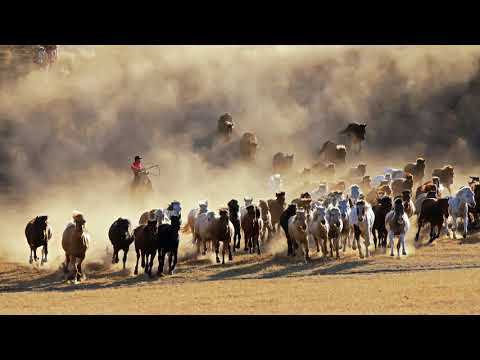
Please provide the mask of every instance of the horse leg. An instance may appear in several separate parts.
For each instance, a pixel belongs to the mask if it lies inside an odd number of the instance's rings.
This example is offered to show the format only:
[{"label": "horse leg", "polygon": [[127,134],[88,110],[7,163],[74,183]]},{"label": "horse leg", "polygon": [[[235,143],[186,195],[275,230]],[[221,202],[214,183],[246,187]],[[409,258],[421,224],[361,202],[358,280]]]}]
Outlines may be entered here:
[{"label": "horse leg", "polygon": [[420,219],[418,220],[418,224],[417,228],[418,226],[417,232],[415,237],[415,241],[416,243],[419,239],[419,236],[421,229],[423,225],[423,223],[422,219]]},{"label": "horse leg", "polygon": [[81,266],[83,259],[79,259],[79,261],[77,265],[76,266],[76,279],[77,281],[81,281],[82,275],[82,270]]},{"label": "horse leg", "polygon": [[259,235],[256,235],[256,239],[257,253],[259,255],[261,255],[260,245],[259,242]]},{"label": "horse leg", "polygon": [[118,248],[114,247],[112,257],[112,264],[115,264],[116,255],[117,249]]},{"label": "horse leg", "polygon": [[220,263],[219,252],[219,242],[218,239],[215,243],[215,248],[216,258],[216,262],[217,264]]},{"label": "horse leg", "polygon": [[136,250],[136,264],[134,272],[135,275],[138,275],[138,266],[140,257],[140,253],[139,250]]},{"label": "horse leg", "polygon": [[44,258],[43,263],[47,263],[48,261],[48,241],[47,241],[43,248]]},{"label": "horse leg", "polygon": [[123,267],[124,271],[126,268],[126,264],[128,251],[128,247],[127,249],[124,249],[123,262]]},{"label": "horse leg", "polygon": [[[369,255],[369,248],[370,242],[369,237],[370,239],[370,234],[367,234],[364,238],[364,243],[366,250],[366,256],[368,259]],[[367,231],[369,231],[368,229]]]},{"label": "horse leg", "polygon": [[[232,248],[230,244],[228,244],[228,245],[229,261],[233,261],[232,251],[231,248]],[[234,245],[233,248],[235,248]]]},{"label": "horse leg", "polygon": [[148,271],[149,277],[152,277],[152,270],[154,262],[154,260],[156,256],[156,251],[154,251],[152,255],[151,253],[150,255],[149,270]]},{"label": "horse leg", "polygon": [[34,248],[30,247],[30,253],[29,264],[32,264],[33,262],[33,249]]},{"label": "horse leg", "polygon": [[70,258],[69,255],[65,254],[65,263],[64,272],[65,274],[68,273],[68,267],[70,262]]},{"label": "horse leg", "polygon": [[175,269],[177,263],[178,253],[178,248],[174,250],[173,255],[173,263],[171,271],[171,275],[172,275]]},{"label": "horse leg", "polygon": [[226,245],[224,241],[222,244],[222,264],[225,264],[225,249],[226,251],[225,247]]},{"label": "horse leg", "polygon": [[308,262],[310,260],[309,255],[309,250],[308,239],[307,239],[304,244],[305,260],[305,262]]},{"label": "horse leg", "polygon": [[[355,251],[357,248],[357,242],[355,233],[355,229],[354,227],[352,231],[352,229],[349,230],[348,237],[348,241],[352,240],[352,249]],[[353,231],[353,235],[352,237],[352,233]]]},{"label": "horse leg", "polygon": [[146,267],[145,259],[146,255],[144,250],[140,250],[141,256],[141,267],[144,268]]},{"label": "horse leg", "polygon": [[464,240],[467,236],[468,226],[469,222],[468,207],[465,212],[464,221],[464,225],[463,236]]},{"label": "horse leg", "polygon": [[331,237],[329,237],[330,251],[330,257],[334,258],[333,257],[333,242]]},{"label": "horse leg", "polygon": [[391,249],[390,256],[394,257],[394,235],[392,231],[389,231],[388,235],[390,248]]},{"label": "horse leg", "polygon": [[34,261],[37,262],[38,262],[37,252],[37,248],[35,246],[34,251]]},{"label": "horse leg", "polygon": [[[372,230],[374,244],[375,252],[377,249],[377,230],[376,228]],[[381,246],[381,234],[379,230],[378,232],[379,242],[379,246]]]},{"label": "horse leg", "polygon": [[239,227],[238,232],[238,242],[236,246],[235,245],[236,249],[240,249],[241,245],[241,232]]},{"label": "horse leg", "polygon": [[335,249],[336,253],[336,258],[338,259],[340,258],[339,253],[340,237],[340,235],[337,235],[334,240]]},{"label": "horse leg", "polygon": [[292,249],[291,254],[294,258],[296,255],[296,248],[298,248],[294,245],[296,245],[296,241],[295,239],[291,239],[291,241]]},{"label": "horse leg", "polygon": [[158,277],[163,275],[164,264],[165,256],[165,252],[163,249],[159,249],[159,264],[157,272]]},{"label": "horse leg", "polygon": [[457,221],[457,220],[456,216],[452,216],[452,233],[453,239],[456,239]]},{"label": "horse leg", "polygon": [[400,235],[400,242],[402,246],[402,255],[406,256],[407,255],[405,247],[405,233],[404,233]]}]

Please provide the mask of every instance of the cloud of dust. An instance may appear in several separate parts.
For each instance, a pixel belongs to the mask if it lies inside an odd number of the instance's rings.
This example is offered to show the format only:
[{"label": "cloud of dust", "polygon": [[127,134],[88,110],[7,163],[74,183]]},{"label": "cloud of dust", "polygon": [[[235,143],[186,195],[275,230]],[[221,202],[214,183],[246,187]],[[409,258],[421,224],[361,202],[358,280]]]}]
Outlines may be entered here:
[{"label": "cloud of dust", "polygon": [[[40,213],[48,214],[55,231],[51,252],[61,256],[61,234],[74,208],[83,211],[100,257],[108,243],[108,227],[119,216],[129,217],[135,225],[144,208],[129,205],[127,188],[131,178],[129,164],[137,153],[142,154],[146,164],[160,164],[160,175],[151,177],[157,192],[150,207],[164,207],[174,199],[182,200],[185,222],[187,211],[201,199],[208,198],[212,209],[223,206],[232,198],[242,199],[247,194],[258,198],[272,195],[266,183],[271,171],[271,157],[278,151],[295,152],[297,170],[309,165],[325,140],[338,141],[338,131],[351,121],[368,123],[367,139],[361,160],[367,160],[371,171],[388,166],[402,166],[405,161],[412,161],[419,155],[424,155],[431,166],[448,162],[469,167],[480,153],[480,127],[475,126],[480,100],[479,46],[248,46],[94,46],[95,56],[77,56],[64,49],[73,64],[71,74],[35,72],[0,90],[0,186],[4,189],[1,208],[8,235],[0,241],[0,255],[23,260],[29,256],[23,232],[27,221]],[[246,131],[254,132],[260,141],[256,166],[249,166],[232,159],[229,168],[216,166],[217,160],[238,146],[238,138]],[[209,149],[198,146],[215,132],[217,119],[225,112],[231,113],[235,122],[235,139],[231,145]]]}]

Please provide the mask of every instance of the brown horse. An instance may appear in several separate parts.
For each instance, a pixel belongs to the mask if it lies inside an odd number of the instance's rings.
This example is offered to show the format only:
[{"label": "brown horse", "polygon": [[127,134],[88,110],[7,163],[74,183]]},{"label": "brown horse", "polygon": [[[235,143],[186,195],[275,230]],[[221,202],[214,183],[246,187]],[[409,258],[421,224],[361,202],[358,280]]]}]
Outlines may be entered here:
[{"label": "brown horse", "polygon": [[433,191],[437,194],[437,197],[441,197],[440,186],[440,181],[438,177],[432,177],[432,180],[427,181],[416,189],[415,198],[418,198],[420,194],[426,194]]},{"label": "brown horse", "polygon": [[412,174],[408,173],[407,173],[405,177],[405,179],[399,179],[393,180],[391,186],[394,198],[401,195],[404,190],[408,190],[412,191],[414,179]]},{"label": "brown horse", "polygon": [[426,163],[425,159],[421,158],[417,158],[416,163],[410,163],[406,164],[404,168],[404,172],[409,173],[413,175],[413,179],[415,183],[420,183],[422,182],[425,175],[425,169]]},{"label": "brown horse", "polygon": [[319,156],[323,156],[324,160],[338,165],[344,166],[346,163],[347,150],[345,146],[334,143],[330,141],[326,141],[323,145],[319,152]]},{"label": "brown horse", "polygon": [[151,278],[154,260],[157,250],[157,243],[156,239],[157,233],[157,220],[148,220],[147,225],[139,225],[134,231],[134,239],[135,249],[137,257],[136,262],[134,273],[136,276],[138,273],[138,264],[141,256],[141,266],[145,269],[145,273],[147,273]]},{"label": "brown horse", "polygon": [[451,185],[453,184],[454,176],[454,170],[453,166],[449,165],[447,165],[440,169],[434,169],[431,176],[435,176],[439,178],[440,182],[444,187],[448,189],[448,190],[451,195]]},{"label": "brown horse", "polygon": [[240,140],[240,154],[242,159],[246,161],[254,161],[256,158],[256,154],[258,147],[258,140],[256,136],[252,133],[247,132],[243,134]]},{"label": "brown horse", "polygon": [[74,211],[72,217],[74,222],[68,224],[63,233],[62,240],[62,247],[65,252],[65,257],[64,272],[68,274],[69,265],[72,264],[75,270],[75,277],[76,281],[80,281],[83,275],[81,265],[85,258],[86,252],[88,250],[90,241],[90,235],[86,232],[85,227],[86,220],[81,212]]},{"label": "brown horse", "polygon": [[262,230],[263,226],[263,222],[261,218],[260,210],[257,206],[251,205],[247,207],[247,214],[243,219],[241,224],[245,235],[245,247],[251,255],[256,250],[259,255],[261,254],[259,240]]},{"label": "brown horse", "polygon": [[216,257],[216,262],[220,264],[219,253],[220,241],[223,244],[222,249],[222,264],[225,264],[225,253],[228,249],[229,262],[233,260],[231,245],[234,236],[235,230],[233,225],[229,218],[229,212],[228,208],[224,208],[219,210],[219,217],[214,217],[210,219],[209,226],[209,231],[213,239],[215,249]]},{"label": "brown horse", "polygon": [[271,199],[267,200],[267,204],[269,208],[271,216],[271,219],[273,231],[275,234],[278,228],[279,230],[280,222],[280,218],[286,207],[286,203],[285,199],[286,195],[285,192],[279,192],[277,193],[276,194],[276,199]]},{"label": "brown horse", "polygon": [[294,160],[294,154],[284,154],[283,152],[279,152],[274,155],[272,163],[273,163],[273,171],[276,173],[282,174],[291,170],[293,166]]}]

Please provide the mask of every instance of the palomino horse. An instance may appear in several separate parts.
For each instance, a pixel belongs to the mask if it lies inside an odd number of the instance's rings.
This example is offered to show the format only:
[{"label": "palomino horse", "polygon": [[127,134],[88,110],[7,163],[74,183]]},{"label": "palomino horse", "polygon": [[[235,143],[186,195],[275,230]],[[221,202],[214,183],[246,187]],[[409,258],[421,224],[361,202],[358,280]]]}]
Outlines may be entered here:
[{"label": "palomino horse", "polygon": [[85,225],[86,221],[82,213],[74,211],[72,217],[74,222],[67,224],[62,237],[62,246],[65,253],[65,263],[64,272],[68,274],[69,265],[72,264],[75,270],[75,275],[76,281],[80,281],[83,274],[81,266],[85,258],[86,252],[89,246],[90,236],[85,230]]},{"label": "palomino horse", "polygon": [[38,262],[37,252],[36,254],[37,248],[42,246],[42,252],[41,265],[47,262],[48,248],[48,242],[52,237],[52,229],[48,222],[48,216],[37,216],[28,223],[25,230],[25,235],[27,239],[28,244],[30,247],[30,256],[29,263],[32,264],[34,260]]},{"label": "palomino horse", "polygon": [[400,257],[400,244],[402,247],[402,255],[407,255],[405,248],[405,237],[410,227],[410,222],[408,217],[404,210],[402,198],[396,198],[394,205],[394,209],[387,214],[385,218],[385,222],[388,233],[391,251],[391,256],[394,256],[394,237],[397,236],[400,238],[397,244],[397,253]]},{"label": "palomino horse", "polygon": [[456,239],[457,221],[458,218],[462,218],[464,227],[463,232],[463,237],[466,238],[467,234],[469,217],[468,208],[470,206],[475,209],[476,205],[475,200],[475,195],[471,188],[467,186],[461,187],[456,194],[448,200],[449,207],[448,211],[452,219],[452,234],[454,239]]},{"label": "palomino horse", "polygon": [[327,212],[327,216],[329,227],[329,231],[328,236],[330,243],[330,256],[333,257],[332,242],[336,253],[336,258],[339,259],[340,241],[342,234],[343,228],[342,215],[340,209],[337,207],[330,207]]}]

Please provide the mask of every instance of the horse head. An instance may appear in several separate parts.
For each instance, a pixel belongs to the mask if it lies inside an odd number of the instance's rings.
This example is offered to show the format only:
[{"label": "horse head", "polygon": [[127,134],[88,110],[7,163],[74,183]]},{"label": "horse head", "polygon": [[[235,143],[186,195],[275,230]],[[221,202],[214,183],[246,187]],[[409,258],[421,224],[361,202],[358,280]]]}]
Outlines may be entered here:
[{"label": "horse head", "polygon": [[472,207],[475,207],[476,205],[475,199],[475,195],[471,188],[467,186],[463,186],[465,187],[460,188],[456,195],[461,201],[467,204]]},{"label": "horse head", "polygon": [[296,210],[296,217],[295,221],[297,226],[297,230],[298,230],[301,232],[306,232],[307,226],[306,217],[306,213],[304,209],[302,208],[300,208]]},{"label": "horse head", "polygon": [[339,208],[337,207],[332,207],[334,208],[330,208],[328,212],[328,216],[329,224],[330,224],[337,227],[337,228],[340,227],[342,216],[342,214]]}]

